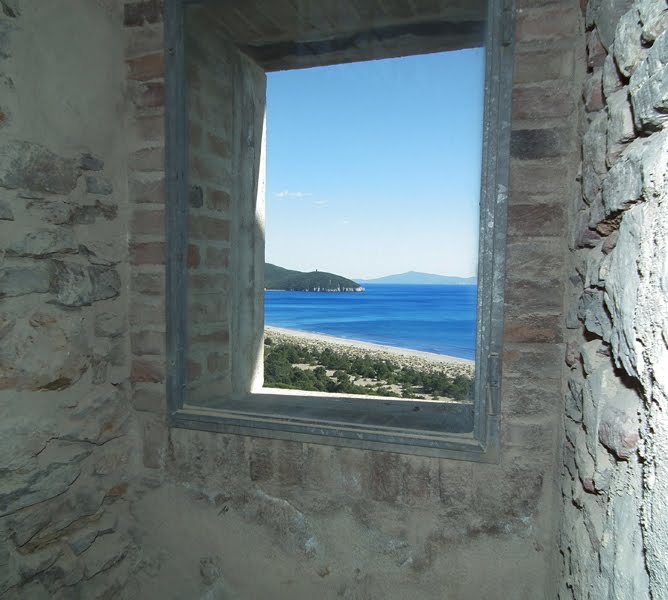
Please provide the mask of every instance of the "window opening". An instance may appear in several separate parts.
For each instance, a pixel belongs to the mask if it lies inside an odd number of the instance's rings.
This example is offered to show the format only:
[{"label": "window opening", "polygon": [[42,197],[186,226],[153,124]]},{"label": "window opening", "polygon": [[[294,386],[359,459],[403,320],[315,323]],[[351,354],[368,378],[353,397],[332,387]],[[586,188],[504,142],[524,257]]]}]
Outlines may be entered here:
[{"label": "window opening", "polygon": [[[387,3],[379,14],[362,3],[301,2],[297,11],[289,0],[230,2],[166,0],[167,213],[169,262],[167,272],[169,421],[174,426],[484,461],[496,461],[499,437],[498,427],[504,271],[506,194],[509,155],[512,30],[511,6],[500,0],[459,3]],[[475,384],[472,404],[334,394],[263,387],[266,148],[266,76],[277,71],[478,48],[485,42],[484,112],[480,207]]]},{"label": "window opening", "polygon": [[474,374],[480,178],[484,74],[484,48],[471,49],[272,73],[267,78],[267,159],[264,386],[269,387],[443,401],[471,401]]}]

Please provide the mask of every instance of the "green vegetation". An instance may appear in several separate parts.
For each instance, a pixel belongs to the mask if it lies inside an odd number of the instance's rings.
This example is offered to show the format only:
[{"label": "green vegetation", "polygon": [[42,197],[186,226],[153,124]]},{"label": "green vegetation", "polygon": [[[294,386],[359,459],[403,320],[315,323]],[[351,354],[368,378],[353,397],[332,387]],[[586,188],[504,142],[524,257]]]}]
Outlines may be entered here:
[{"label": "green vegetation", "polygon": [[270,387],[339,393],[362,394],[409,398],[421,398],[430,397],[436,399],[445,397],[464,402],[470,398],[472,379],[462,375],[453,376],[437,371],[423,371],[401,366],[390,361],[369,356],[347,356],[345,352],[337,352],[327,348],[319,350],[288,342],[278,343],[265,337],[264,385]]},{"label": "green vegetation", "polygon": [[325,291],[348,292],[363,291],[359,284],[349,279],[330,273],[317,271],[306,273],[298,271],[285,269],[269,263],[265,263],[265,288],[272,290],[307,291]]}]

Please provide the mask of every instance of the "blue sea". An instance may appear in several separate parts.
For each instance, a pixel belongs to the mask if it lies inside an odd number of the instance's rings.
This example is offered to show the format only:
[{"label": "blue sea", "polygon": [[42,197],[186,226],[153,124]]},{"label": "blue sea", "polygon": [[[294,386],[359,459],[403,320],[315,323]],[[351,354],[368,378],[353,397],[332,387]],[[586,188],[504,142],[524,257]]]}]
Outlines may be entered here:
[{"label": "blue sea", "polygon": [[476,302],[477,287],[465,285],[407,285],[369,284],[363,293],[265,291],[265,322],[269,325],[331,335],[338,337],[442,354],[474,360],[475,350]]}]

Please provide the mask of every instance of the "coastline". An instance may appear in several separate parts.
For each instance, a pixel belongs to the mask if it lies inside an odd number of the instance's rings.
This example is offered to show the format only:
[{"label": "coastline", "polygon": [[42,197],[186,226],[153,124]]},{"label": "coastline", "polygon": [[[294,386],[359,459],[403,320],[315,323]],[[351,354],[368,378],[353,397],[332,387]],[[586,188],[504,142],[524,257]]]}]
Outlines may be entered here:
[{"label": "coastline", "polygon": [[379,358],[397,363],[401,366],[419,369],[436,370],[447,373],[452,376],[459,375],[473,376],[476,361],[461,358],[415,350],[407,349],[338,337],[330,335],[265,325],[265,337],[270,337],[278,341],[284,341],[295,342],[321,350],[329,348],[356,356],[372,355]]}]

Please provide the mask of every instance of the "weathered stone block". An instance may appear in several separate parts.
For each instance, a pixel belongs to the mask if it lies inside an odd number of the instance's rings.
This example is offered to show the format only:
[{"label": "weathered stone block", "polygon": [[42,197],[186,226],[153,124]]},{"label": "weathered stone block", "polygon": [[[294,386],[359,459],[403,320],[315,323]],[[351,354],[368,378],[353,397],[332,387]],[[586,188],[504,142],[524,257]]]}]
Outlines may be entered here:
[{"label": "weathered stone block", "polygon": [[85,266],[74,263],[67,263],[60,261],[52,261],[51,290],[55,296],[54,303],[70,307],[87,306],[97,301],[109,299],[116,297],[120,294],[120,276],[114,268],[99,266]]},{"label": "weathered stone block", "polygon": [[626,144],[634,139],[635,135],[634,122],[628,95],[628,91],[626,89],[613,93],[608,99],[607,149],[606,163],[611,166],[620,156]]},{"label": "weathered stone block", "polygon": [[584,85],[585,110],[588,112],[593,112],[601,110],[604,106],[602,82],[602,68],[598,68],[586,78]]},{"label": "weathered stone block", "polygon": [[47,293],[51,288],[51,271],[48,265],[43,263],[36,263],[29,266],[21,266],[0,268],[0,297],[8,297],[19,296],[32,293]]},{"label": "weathered stone block", "polygon": [[0,220],[14,221],[14,215],[9,202],[4,199],[0,199]]},{"label": "weathered stone block", "polygon": [[77,253],[78,248],[74,241],[73,233],[71,229],[67,227],[61,227],[56,229],[37,229],[30,231],[21,240],[8,244],[7,251],[8,256],[37,257],[42,257],[57,254]]},{"label": "weathered stone block", "polygon": [[92,194],[109,195],[113,193],[113,186],[110,180],[106,177],[102,175],[86,175],[85,179],[86,183],[86,191]]},{"label": "weathered stone block", "polygon": [[615,30],[620,19],[633,5],[633,0],[592,0],[587,3],[586,21],[588,27],[596,26],[602,43],[605,48],[609,50],[615,39]]},{"label": "weathered stone block", "polygon": [[81,169],[89,171],[101,171],[104,167],[104,163],[102,159],[90,153],[84,153],[81,157],[79,165]]},{"label": "weathered stone block", "polygon": [[630,77],[637,65],[641,60],[646,51],[641,43],[642,29],[640,22],[640,15],[636,7],[626,12],[620,19],[616,29],[614,51],[614,58],[621,73],[626,77]]},{"label": "weathered stone block", "polygon": [[35,192],[42,192],[58,194],[68,194],[75,188],[79,174],[75,159],[60,157],[41,145],[22,141],[14,141],[0,145],[0,187],[12,189],[22,188]]},{"label": "weathered stone block", "polygon": [[612,54],[607,55],[603,64],[602,79],[602,84],[604,96],[606,99],[610,97],[610,95],[621,88],[623,84],[618,70]]},{"label": "weathered stone block", "polygon": [[584,323],[585,329],[591,333],[600,337],[605,341],[609,341],[612,330],[612,322],[603,301],[603,292],[600,290],[594,290],[590,289],[584,291],[581,297],[578,308],[578,316]]}]

